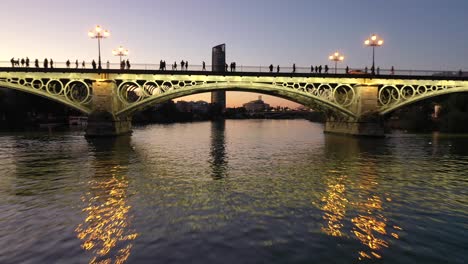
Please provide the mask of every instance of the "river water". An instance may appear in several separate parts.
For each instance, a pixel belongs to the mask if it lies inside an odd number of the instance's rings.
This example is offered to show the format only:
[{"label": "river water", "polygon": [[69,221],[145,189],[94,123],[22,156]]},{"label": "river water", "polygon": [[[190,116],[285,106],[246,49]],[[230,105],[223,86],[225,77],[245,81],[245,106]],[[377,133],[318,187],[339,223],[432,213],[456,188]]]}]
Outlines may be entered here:
[{"label": "river water", "polygon": [[392,135],[384,139],[362,139],[323,134],[323,125],[300,120],[230,120],[216,123],[207,122],[136,127],[132,136],[111,140],[86,140],[81,132],[1,133],[0,139],[0,263],[410,263],[466,263],[468,238],[468,137],[437,135]]}]

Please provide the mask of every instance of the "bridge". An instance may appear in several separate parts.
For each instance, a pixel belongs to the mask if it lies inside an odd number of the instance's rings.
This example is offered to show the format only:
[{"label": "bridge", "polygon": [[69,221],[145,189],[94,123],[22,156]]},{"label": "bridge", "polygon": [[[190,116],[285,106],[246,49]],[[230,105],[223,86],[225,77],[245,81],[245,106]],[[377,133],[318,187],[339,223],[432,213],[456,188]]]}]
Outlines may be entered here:
[{"label": "bridge", "polygon": [[183,71],[162,71],[145,68],[128,70],[112,69],[97,70],[89,69],[0,67],[0,87],[16,90],[44,97],[80,111],[89,116],[86,136],[115,136],[131,132],[131,119],[133,114],[159,103],[184,96],[215,91],[243,91],[267,94],[287,99],[326,113],[327,117],[325,132],[370,136],[383,136],[382,117],[407,105],[430,98],[451,93],[468,92],[468,77],[455,72],[429,72],[407,71],[406,74],[381,70],[381,75],[337,73],[311,73],[302,68],[293,73],[289,71],[269,72],[267,67],[245,67],[246,71],[231,72],[227,71],[217,72],[197,70]]}]

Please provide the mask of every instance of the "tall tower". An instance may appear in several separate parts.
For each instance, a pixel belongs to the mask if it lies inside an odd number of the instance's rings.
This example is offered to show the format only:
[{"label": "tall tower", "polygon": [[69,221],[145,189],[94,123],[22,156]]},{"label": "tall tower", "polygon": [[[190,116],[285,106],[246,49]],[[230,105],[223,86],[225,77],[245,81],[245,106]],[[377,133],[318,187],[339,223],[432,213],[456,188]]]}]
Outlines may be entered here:
[{"label": "tall tower", "polygon": [[[226,57],[225,44],[221,44],[212,48],[212,71],[219,72],[225,72]],[[226,92],[224,91],[216,91],[211,93],[211,103],[219,104],[218,105],[222,107],[221,108],[223,111],[226,107]]]}]

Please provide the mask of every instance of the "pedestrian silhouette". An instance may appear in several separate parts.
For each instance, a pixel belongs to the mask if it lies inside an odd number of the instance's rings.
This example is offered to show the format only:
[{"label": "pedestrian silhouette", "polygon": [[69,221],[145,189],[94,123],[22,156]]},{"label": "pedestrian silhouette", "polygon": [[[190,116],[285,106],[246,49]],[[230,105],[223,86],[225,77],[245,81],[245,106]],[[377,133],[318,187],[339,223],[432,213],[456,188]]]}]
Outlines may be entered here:
[{"label": "pedestrian silhouette", "polygon": [[376,70],[378,76],[379,74],[380,76],[380,68],[378,66]]},{"label": "pedestrian silhouette", "polygon": [[328,73],[329,68],[328,65],[325,65],[324,68],[324,72],[327,73]]},{"label": "pedestrian silhouette", "polygon": [[126,60],[120,62],[120,69],[123,70],[125,69],[125,61]]},{"label": "pedestrian silhouette", "polygon": [[366,66],[364,70],[367,75],[368,72],[368,67]]},{"label": "pedestrian silhouette", "polygon": [[78,69],[79,65],[78,60],[76,60],[75,63],[76,69]]},{"label": "pedestrian silhouette", "polygon": [[225,70],[227,73],[228,69],[228,64],[226,62],[225,66]]},{"label": "pedestrian silhouette", "polygon": [[48,61],[45,57],[43,64],[44,68],[48,68]]},{"label": "pedestrian silhouette", "polygon": [[231,61],[230,66],[230,70],[232,73],[233,69],[233,63]]},{"label": "pedestrian silhouette", "polygon": [[270,64],[269,69],[270,73],[274,72],[273,71],[273,66],[274,65]]},{"label": "pedestrian silhouette", "polygon": [[391,75],[394,75],[394,66],[392,66],[391,69]]},{"label": "pedestrian silhouette", "polygon": [[37,59],[36,58],[34,63],[36,68],[39,68],[39,60]]},{"label": "pedestrian silhouette", "polygon": [[185,69],[188,70],[188,61],[186,61],[185,64]]},{"label": "pedestrian silhouette", "polygon": [[315,72],[318,73],[319,71],[318,70],[318,66],[315,66]]},{"label": "pedestrian silhouette", "polygon": [[85,61],[83,59],[82,64],[82,68],[83,68],[87,67],[85,65]]},{"label": "pedestrian silhouette", "polygon": [[23,57],[21,60],[21,67],[24,67],[25,61]]},{"label": "pedestrian silhouette", "polygon": [[110,69],[110,64],[109,59],[106,64],[107,69]]},{"label": "pedestrian silhouette", "polygon": [[69,68],[70,68],[70,62],[68,59],[66,62],[66,67]]},{"label": "pedestrian silhouette", "polygon": [[27,57],[25,61],[26,67],[30,67],[29,66],[30,61],[28,57]]},{"label": "pedestrian silhouette", "polygon": [[280,71],[280,67],[281,66],[277,65],[277,73],[281,72]]},{"label": "pedestrian silhouette", "polygon": [[296,71],[296,66],[294,62],[293,67],[293,68],[292,72],[295,73]]},{"label": "pedestrian silhouette", "polygon": [[346,66],[345,73],[348,74],[349,72],[349,68],[350,67]]},{"label": "pedestrian silhouette", "polygon": [[96,64],[95,60],[92,60],[92,64],[91,62],[93,70],[96,70]]},{"label": "pedestrian silhouette", "polygon": [[186,63],[182,60],[180,64],[181,64],[181,71],[184,70],[185,64]]},{"label": "pedestrian silhouette", "polygon": [[319,65],[318,69],[320,74],[321,72],[322,74],[322,65]]},{"label": "pedestrian silhouette", "polygon": [[315,72],[314,71],[314,67],[315,66],[311,65],[311,73]]},{"label": "pedestrian silhouette", "polygon": [[127,58],[126,63],[127,68],[129,71],[131,66],[129,60]]},{"label": "pedestrian silhouette", "polygon": [[15,67],[15,62],[14,58],[15,57],[11,58],[10,62],[11,62],[12,67]]},{"label": "pedestrian silhouette", "polygon": [[236,71],[236,62],[233,62],[233,70]]},{"label": "pedestrian silhouette", "polygon": [[53,68],[53,65],[54,63],[52,59],[50,59],[50,68]]},{"label": "pedestrian silhouette", "polygon": [[206,65],[204,60],[202,63],[202,71],[205,71],[206,69]]}]

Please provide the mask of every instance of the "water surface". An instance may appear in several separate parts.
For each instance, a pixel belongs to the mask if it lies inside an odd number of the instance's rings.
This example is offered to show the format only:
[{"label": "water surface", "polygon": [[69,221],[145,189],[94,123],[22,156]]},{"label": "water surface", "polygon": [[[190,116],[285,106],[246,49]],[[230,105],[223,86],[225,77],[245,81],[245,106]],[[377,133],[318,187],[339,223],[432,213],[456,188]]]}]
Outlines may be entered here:
[{"label": "water surface", "polygon": [[133,135],[115,140],[86,140],[80,132],[1,133],[0,141],[0,263],[358,263],[464,263],[467,255],[468,199],[468,138],[437,135],[393,135],[384,139],[362,139],[322,134],[322,125],[299,120],[242,120],[212,123],[208,122],[150,126],[135,128]]}]

